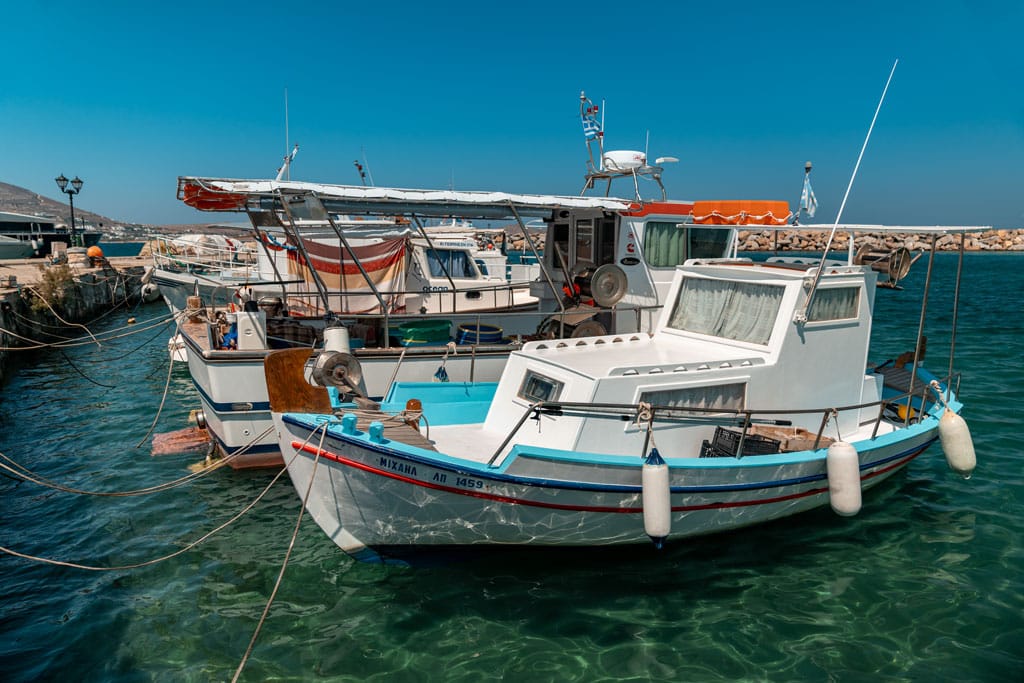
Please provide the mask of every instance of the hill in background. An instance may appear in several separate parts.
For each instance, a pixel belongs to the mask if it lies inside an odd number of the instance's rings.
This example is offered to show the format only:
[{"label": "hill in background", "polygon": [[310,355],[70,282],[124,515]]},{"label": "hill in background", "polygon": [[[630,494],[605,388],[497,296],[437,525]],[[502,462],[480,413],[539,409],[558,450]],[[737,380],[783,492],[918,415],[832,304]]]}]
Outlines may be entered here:
[{"label": "hill in background", "polygon": [[[105,240],[129,240],[146,239],[154,233],[218,232],[231,236],[248,234],[247,230],[237,226],[226,226],[222,224],[193,224],[154,226],[117,221],[106,216],[83,210],[76,205],[75,214],[76,224],[87,223],[103,231]],[[68,201],[56,200],[15,185],[0,182],[0,211],[38,216],[54,220],[58,223],[70,224],[70,205]]]},{"label": "hill in background", "polygon": [[[0,182],[0,211],[32,215],[54,219],[59,223],[70,224],[70,207],[68,201],[60,201],[49,198],[18,186]],[[100,228],[101,224],[104,228],[122,223],[101,215],[80,209],[76,206],[75,214],[76,222],[90,223]]]}]

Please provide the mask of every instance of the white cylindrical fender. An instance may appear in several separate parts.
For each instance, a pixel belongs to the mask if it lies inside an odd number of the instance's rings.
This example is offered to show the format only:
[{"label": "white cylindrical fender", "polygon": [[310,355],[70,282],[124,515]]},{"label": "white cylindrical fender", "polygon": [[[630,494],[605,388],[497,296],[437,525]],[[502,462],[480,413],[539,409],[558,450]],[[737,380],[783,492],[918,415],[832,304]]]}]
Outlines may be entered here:
[{"label": "white cylindrical fender", "polygon": [[159,299],[161,295],[159,287],[156,283],[148,282],[141,287],[140,294],[141,298],[148,303],[152,303]]},{"label": "white cylindrical fender", "polygon": [[947,407],[940,419],[938,428],[941,445],[950,469],[965,478],[969,478],[976,466],[976,455],[969,429],[964,419]]},{"label": "white cylindrical fender", "polygon": [[852,516],[857,514],[861,508],[862,502],[862,495],[859,462],[857,451],[851,444],[837,440],[829,446],[826,458],[826,464],[830,502],[832,509],[841,516]]},{"label": "white cylindrical fender", "polygon": [[646,458],[642,467],[642,502],[645,531],[659,549],[671,530],[671,497],[669,481],[669,468],[656,449],[652,449],[650,455]]},{"label": "white cylindrical fender", "polygon": [[324,348],[328,351],[336,351],[347,354],[351,353],[350,344],[349,333],[347,328],[343,326],[329,327],[324,329]]}]

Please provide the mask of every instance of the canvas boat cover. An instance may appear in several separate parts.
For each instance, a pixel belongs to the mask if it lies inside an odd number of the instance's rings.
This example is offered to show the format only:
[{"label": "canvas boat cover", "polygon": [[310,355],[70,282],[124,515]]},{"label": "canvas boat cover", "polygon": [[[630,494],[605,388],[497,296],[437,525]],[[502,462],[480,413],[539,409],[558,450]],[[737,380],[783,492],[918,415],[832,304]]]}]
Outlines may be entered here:
[{"label": "canvas boat cover", "polygon": [[330,212],[351,213],[413,213],[423,216],[507,217],[517,213],[525,215],[545,215],[556,209],[592,209],[619,212],[627,211],[637,205],[628,200],[606,197],[545,195],[482,191],[431,190],[335,185],[289,181],[216,179],[193,177],[178,177],[178,198],[194,208],[206,211],[236,211],[269,210],[283,197],[316,195]]}]

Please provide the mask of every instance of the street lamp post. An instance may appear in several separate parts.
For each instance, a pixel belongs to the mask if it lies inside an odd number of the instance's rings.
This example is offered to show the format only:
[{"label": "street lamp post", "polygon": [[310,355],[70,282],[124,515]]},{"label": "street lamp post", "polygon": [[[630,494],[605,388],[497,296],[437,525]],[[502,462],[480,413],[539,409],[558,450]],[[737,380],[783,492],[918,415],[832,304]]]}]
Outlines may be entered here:
[{"label": "street lamp post", "polygon": [[69,181],[63,174],[54,179],[60,190],[69,196],[70,205],[71,227],[71,246],[84,246],[83,240],[80,240],[76,230],[74,208],[73,197],[80,192],[83,182],[77,175],[70,183],[71,187],[68,187]]}]

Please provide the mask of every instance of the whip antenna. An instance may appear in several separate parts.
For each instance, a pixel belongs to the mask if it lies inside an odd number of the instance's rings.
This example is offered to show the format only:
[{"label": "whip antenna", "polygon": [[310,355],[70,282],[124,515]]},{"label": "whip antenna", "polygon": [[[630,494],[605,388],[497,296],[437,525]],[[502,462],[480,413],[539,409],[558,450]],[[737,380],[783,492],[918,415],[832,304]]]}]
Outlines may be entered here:
[{"label": "whip antenna", "polygon": [[807,314],[813,301],[814,295],[824,269],[825,261],[837,229],[851,189],[879,113],[899,60],[896,59],[892,67],[865,138],[834,223],[825,246],[821,260],[804,306],[794,316],[794,323],[802,324],[807,322]]}]

